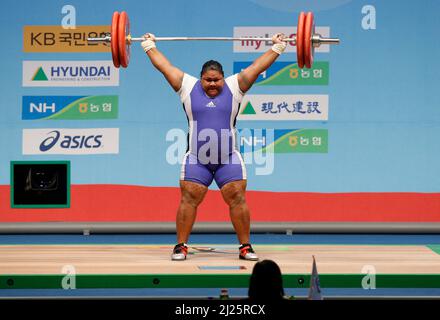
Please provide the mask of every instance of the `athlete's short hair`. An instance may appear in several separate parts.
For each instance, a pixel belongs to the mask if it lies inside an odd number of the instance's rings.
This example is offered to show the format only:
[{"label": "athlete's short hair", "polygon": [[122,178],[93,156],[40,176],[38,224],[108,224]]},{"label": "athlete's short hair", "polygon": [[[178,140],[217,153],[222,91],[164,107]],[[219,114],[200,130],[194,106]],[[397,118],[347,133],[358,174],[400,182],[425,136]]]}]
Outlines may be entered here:
[{"label": "athlete's short hair", "polygon": [[206,72],[210,70],[214,70],[219,72],[224,76],[223,68],[221,64],[217,61],[213,60],[209,60],[203,64],[202,69],[200,75],[201,76]]}]

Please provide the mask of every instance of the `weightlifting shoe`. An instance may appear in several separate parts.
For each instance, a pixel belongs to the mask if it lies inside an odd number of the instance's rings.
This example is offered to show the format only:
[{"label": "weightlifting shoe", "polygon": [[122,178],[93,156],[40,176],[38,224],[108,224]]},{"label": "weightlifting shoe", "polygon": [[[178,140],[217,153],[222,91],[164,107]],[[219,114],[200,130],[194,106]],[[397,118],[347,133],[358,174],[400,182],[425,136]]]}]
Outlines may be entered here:
[{"label": "weightlifting shoe", "polygon": [[242,244],[239,248],[239,259],[254,261],[258,261],[259,259],[257,255],[254,251],[251,245],[252,244],[247,243],[246,244]]},{"label": "weightlifting shoe", "polygon": [[173,252],[171,258],[174,261],[182,261],[186,259],[188,248],[187,244],[183,243],[179,243],[174,247]]}]

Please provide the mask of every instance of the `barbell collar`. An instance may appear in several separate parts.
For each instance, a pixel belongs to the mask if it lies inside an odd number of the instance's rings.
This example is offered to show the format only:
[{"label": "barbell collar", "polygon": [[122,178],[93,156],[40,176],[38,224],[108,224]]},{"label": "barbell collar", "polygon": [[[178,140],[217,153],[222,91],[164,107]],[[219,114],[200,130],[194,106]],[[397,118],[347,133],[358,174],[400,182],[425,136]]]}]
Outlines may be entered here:
[{"label": "barbell collar", "polygon": [[319,45],[327,44],[331,45],[340,44],[340,39],[338,38],[324,38],[319,34],[313,34],[312,37],[312,44],[314,48],[317,48],[321,46]]},{"label": "barbell collar", "polygon": [[107,35],[103,37],[87,38],[88,43],[89,42],[96,43],[111,43],[111,36],[109,35]]}]

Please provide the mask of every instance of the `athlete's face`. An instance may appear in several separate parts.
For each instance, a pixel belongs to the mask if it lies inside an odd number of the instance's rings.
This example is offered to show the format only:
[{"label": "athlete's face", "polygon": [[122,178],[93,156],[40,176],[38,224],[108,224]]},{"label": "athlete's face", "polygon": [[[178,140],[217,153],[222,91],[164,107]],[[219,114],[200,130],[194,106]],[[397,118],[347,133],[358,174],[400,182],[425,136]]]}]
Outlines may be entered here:
[{"label": "athlete's face", "polygon": [[208,96],[212,98],[215,97],[220,94],[223,88],[224,84],[224,78],[221,72],[220,72],[216,70],[209,70],[204,73],[203,73],[201,78],[201,82],[203,89]]}]

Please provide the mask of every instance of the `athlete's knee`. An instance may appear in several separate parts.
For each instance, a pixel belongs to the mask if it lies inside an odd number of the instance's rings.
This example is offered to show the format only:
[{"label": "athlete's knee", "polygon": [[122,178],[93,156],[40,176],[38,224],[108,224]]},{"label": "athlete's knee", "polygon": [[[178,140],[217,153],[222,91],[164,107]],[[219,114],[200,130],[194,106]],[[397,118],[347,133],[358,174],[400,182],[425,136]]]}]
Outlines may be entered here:
[{"label": "athlete's knee", "polygon": [[234,207],[241,206],[246,204],[246,202],[245,198],[244,193],[240,192],[237,192],[237,193],[233,195],[228,204],[229,206],[233,208]]},{"label": "athlete's knee", "polygon": [[198,207],[200,204],[202,200],[199,196],[191,194],[182,194],[181,200],[181,204],[184,205],[189,205],[193,207]]},{"label": "athlete's knee", "polygon": [[205,188],[201,187],[194,187],[182,186],[181,189],[181,204],[185,205],[189,205],[193,207],[198,207],[202,201],[206,192]]},{"label": "athlete's knee", "polygon": [[234,207],[247,204],[246,203],[245,196],[245,190],[240,186],[235,185],[231,185],[224,189],[223,195],[225,201],[230,207]]}]

